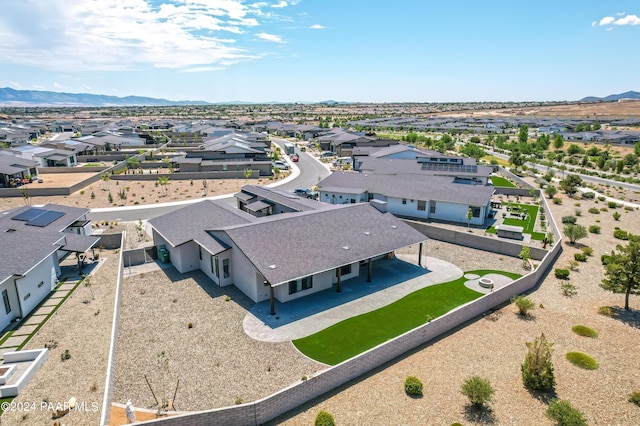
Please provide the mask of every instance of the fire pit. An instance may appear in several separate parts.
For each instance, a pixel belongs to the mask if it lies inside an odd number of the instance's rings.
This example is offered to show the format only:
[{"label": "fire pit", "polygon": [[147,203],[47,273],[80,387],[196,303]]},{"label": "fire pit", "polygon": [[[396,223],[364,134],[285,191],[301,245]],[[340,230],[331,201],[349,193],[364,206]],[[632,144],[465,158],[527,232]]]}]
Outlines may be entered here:
[{"label": "fire pit", "polygon": [[494,282],[493,280],[489,278],[484,277],[479,279],[479,286],[486,288],[492,288],[494,284]]}]

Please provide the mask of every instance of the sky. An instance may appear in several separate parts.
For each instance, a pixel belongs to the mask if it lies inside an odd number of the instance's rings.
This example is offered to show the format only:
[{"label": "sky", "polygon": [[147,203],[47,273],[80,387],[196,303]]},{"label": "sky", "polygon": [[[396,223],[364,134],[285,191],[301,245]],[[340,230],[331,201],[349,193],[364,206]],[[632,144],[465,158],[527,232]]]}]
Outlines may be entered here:
[{"label": "sky", "polygon": [[428,102],[551,101],[577,100],[587,96],[600,96],[640,89],[640,0],[359,0],[0,0],[0,86],[17,89],[124,96],[133,95],[178,100],[269,102],[315,102],[329,100],[356,102]]}]

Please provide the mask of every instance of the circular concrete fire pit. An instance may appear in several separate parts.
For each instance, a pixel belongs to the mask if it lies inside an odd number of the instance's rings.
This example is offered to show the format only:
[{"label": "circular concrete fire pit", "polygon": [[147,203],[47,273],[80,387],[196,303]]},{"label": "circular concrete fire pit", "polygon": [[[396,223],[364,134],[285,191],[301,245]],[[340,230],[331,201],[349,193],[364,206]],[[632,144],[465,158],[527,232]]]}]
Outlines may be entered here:
[{"label": "circular concrete fire pit", "polygon": [[486,288],[492,288],[494,284],[494,282],[492,279],[483,277],[478,280],[480,286]]}]

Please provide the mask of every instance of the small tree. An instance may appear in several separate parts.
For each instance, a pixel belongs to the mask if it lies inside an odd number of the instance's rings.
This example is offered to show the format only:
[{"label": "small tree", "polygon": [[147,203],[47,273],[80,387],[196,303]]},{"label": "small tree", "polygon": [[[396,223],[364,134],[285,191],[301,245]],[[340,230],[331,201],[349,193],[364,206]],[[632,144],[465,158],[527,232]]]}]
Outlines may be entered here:
[{"label": "small tree", "polygon": [[461,393],[467,397],[472,405],[477,408],[481,408],[492,400],[493,395],[495,392],[489,381],[478,376],[474,376],[464,381],[461,387]]},{"label": "small tree", "polygon": [[523,364],[521,365],[521,369],[524,386],[532,390],[543,391],[551,390],[555,385],[554,369],[551,361],[552,349],[553,344],[547,341],[544,333],[532,342],[527,342],[526,344],[528,351]]},{"label": "small tree", "polygon": [[557,188],[553,185],[549,184],[544,190],[546,195],[551,199],[557,194]]},{"label": "small tree", "polygon": [[527,316],[529,311],[535,308],[535,304],[528,298],[522,295],[519,295],[512,298],[512,300],[517,307],[519,311],[519,315],[524,317]]},{"label": "small tree", "polygon": [[317,415],[314,424],[316,426],[335,426],[335,421],[332,415],[326,411],[322,410]]},{"label": "small tree", "polygon": [[581,411],[571,405],[570,402],[563,400],[555,399],[549,403],[546,413],[547,417],[556,422],[556,426],[586,426],[587,424],[584,416]]},{"label": "small tree", "polygon": [[30,206],[31,204],[31,199],[29,191],[30,190],[26,187],[20,187],[19,189],[18,187],[18,192],[21,194],[25,203],[25,205]]},{"label": "small tree", "polygon": [[560,186],[562,190],[566,192],[569,197],[573,197],[574,194],[578,191],[578,187],[582,186],[583,182],[580,176],[573,174],[569,174],[565,179],[560,182]]},{"label": "small tree", "polygon": [[564,233],[569,239],[570,244],[574,244],[577,240],[585,238],[588,234],[586,229],[584,226],[576,224],[566,224],[563,230]]},{"label": "small tree", "polygon": [[530,247],[526,246],[523,246],[520,253],[519,252],[519,256],[523,261],[523,267],[526,268],[530,265],[528,262],[530,258]]},{"label": "small tree", "polygon": [[466,217],[468,224],[468,229],[470,225],[470,222],[473,216],[473,212],[471,207],[469,207],[467,213],[466,212]]},{"label": "small tree", "polygon": [[618,252],[614,251],[605,264],[605,276],[600,285],[603,288],[614,293],[625,293],[625,310],[629,310],[629,298],[631,294],[640,294],[640,240],[635,238],[629,240],[629,244],[625,246],[617,245]]}]

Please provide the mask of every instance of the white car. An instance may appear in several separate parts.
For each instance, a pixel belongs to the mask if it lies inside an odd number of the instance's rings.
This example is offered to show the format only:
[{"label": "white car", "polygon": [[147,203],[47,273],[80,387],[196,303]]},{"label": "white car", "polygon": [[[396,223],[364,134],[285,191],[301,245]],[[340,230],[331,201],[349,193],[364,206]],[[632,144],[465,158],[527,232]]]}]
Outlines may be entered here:
[{"label": "white car", "polygon": [[289,165],[283,161],[277,160],[279,161],[276,161],[272,162],[272,168],[277,168],[281,170],[289,170]]}]

